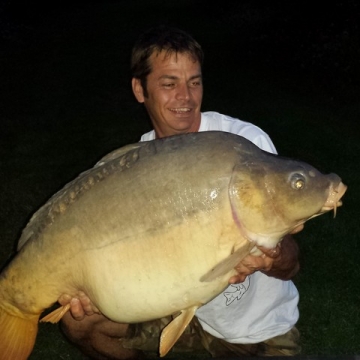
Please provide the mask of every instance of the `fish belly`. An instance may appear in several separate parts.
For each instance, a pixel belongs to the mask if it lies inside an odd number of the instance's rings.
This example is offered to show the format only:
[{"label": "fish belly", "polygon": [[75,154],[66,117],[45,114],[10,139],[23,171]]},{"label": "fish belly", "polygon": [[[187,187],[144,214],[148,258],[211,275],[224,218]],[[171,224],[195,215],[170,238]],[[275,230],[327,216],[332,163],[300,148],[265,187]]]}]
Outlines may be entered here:
[{"label": "fish belly", "polygon": [[149,234],[143,234],[135,239],[127,239],[112,243],[101,249],[94,249],[87,252],[85,257],[86,269],[85,288],[90,297],[103,313],[111,319],[120,322],[133,322],[144,321],[169,315],[191,306],[204,304],[214,297],[226,287],[229,278],[234,271],[234,269],[210,282],[201,282],[200,278],[230,254],[235,245],[239,245],[239,237],[238,229],[230,223],[228,227],[222,217],[218,217],[218,221],[209,221],[208,216],[203,215],[203,220],[198,217],[165,230]]}]

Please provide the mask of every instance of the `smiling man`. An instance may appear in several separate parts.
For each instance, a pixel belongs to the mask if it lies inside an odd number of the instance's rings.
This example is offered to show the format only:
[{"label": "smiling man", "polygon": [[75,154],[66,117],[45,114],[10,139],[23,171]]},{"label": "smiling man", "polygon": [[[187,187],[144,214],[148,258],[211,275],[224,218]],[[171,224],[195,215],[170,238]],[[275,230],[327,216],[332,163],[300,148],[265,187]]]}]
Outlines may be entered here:
[{"label": "smiling man", "polygon": [[[298,249],[291,236],[286,236],[279,247],[271,250],[260,248],[264,254],[260,256],[247,256],[237,266],[238,275],[229,279],[229,286],[225,291],[196,311],[196,317],[180,340],[180,350],[198,350],[200,342],[213,357],[226,356],[289,356],[299,354],[298,333],[294,325],[298,319],[298,293],[294,285],[289,279],[296,274],[299,268],[298,261]],[[188,34],[178,29],[158,27],[143,34],[133,48],[131,65],[133,74],[132,87],[136,99],[145,106],[153,125],[154,129],[141,137],[141,141],[145,141],[183,133],[214,130],[234,133],[245,137],[264,150],[275,153],[275,148],[268,135],[255,125],[215,112],[201,112],[203,89],[201,68],[203,60],[203,53],[199,44]],[[149,350],[156,351],[159,333],[169,319],[161,319],[141,324],[117,324],[102,316],[85,295],[73,300],[65,296],[59,300],[63,305],[70,301],[72,311],[64,316],[62,323],[65,334],[87,354],[95,359],[139,359]]]},{"label": "smiling man", "polygon": [[152,65],[153,70],[147,77],[147,83],[146,92],[141,84],[141,80],[137,78],[132,78],[132,85],[134,94],[138,101],[144,104],[152,122],[155,131],[158,138],[188,132],[198,132],[201,120],[201,114],[200,110],[201,106],[203,91],[201,69],[199,62],[194,59],[190,54],[169,54],[165,51],[158,53],[153,53],[149,60]]}]

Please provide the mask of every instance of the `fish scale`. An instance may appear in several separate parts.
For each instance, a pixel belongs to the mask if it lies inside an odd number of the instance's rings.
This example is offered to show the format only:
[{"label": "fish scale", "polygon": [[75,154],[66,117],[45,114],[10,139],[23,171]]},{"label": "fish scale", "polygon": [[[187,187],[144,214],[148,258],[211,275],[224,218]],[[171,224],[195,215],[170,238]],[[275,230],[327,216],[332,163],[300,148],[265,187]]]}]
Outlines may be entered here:
[{"label": "fish scale", "polygon": [[[310,165],[264,152],[243,137],[223,132],[200,132],[128,145],[105,156],[91,169],[84,172],[58,192],[41,208],[35,213],[24,230],[19,242],[18,253],[0,275],[0,360],[24,360],[33,350],[40,314],[65,294],[75,297],[82,290],[104,315],[116,322],[140,322],[178,314],[164,329],[160,338],[159,351],[162,357],[171,349],[199,307],[211,300],[227,287],[229,278],[237,273],[233,268],[258,245],[273,247],[288,233],[313,217],[340,206],[346,187],[336,174],[323,175]],[[58,308],[46,316],[43,321],[58,322],[70,306],[66,305]]]}]

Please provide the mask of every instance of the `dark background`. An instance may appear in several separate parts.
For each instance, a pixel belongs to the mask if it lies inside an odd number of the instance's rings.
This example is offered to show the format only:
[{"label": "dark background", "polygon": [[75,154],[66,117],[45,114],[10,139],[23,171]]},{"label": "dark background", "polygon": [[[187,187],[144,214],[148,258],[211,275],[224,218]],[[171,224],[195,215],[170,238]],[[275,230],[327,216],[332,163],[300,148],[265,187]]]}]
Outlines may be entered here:
[{"label": "dark background", "polygon": [[[32,214],[56,191],[111,150],[139,139],[140,135],[151,128],[145,112],[131,94],[129,64],[131,47],[141,32],[160,23],[177,26],[191,33],[203,46],[205,53],[203,110],[214,110],[255,123],[267,132],[273,140],[280,154],[302,159],[324,171],[338,173],[350,188],[334,222],[329,214],[310,222],[298,236],[301,253],[301,272],[294,280],[301,294],[299,325],[305,354],[360,354],[357,332],[360,327],[359,296],[358,243],[359,161],[360,153],[358,121],[360,117],[359,31],[360,7],[357,1],[223,1],[214,3],[207,1],[66,1],[50,2],[9,0],[0,3],[0,224],[1,236],[0,265],[4,265],[11,256],[20,233]],[[74,359],[79,357],[54,328],[44,324],[32,359]]]}]

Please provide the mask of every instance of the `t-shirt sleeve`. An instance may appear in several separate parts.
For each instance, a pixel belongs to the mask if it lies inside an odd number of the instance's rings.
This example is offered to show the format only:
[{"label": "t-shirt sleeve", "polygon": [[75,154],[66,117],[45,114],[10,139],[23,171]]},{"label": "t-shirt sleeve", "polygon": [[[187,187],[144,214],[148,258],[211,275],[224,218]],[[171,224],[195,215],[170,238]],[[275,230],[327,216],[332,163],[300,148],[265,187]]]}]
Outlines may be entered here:
[{"label": "t-shirt sleeve", "polygon": [[274,145],[269,136],[265,133],[263,134],[258,136],[253,140],[252,141],[253,143],[263,150],[274,154],[277,154],[277,151]]},{"label": "t-shirt sleeve", "polygon": [[140,142],[146,141],[150,141],[155,139],[155,131],[153,130],[149,132],[142,135],[140,139]]},{"label": "t-shirt sleeve", "polygon": [[234,124],[229,131],[233,133],[244,137],[249,140],[257,146],[263,150],[272,153],[277,154],[276,148],[267,133],[255,125],[248,123],[244,126],[243,124],[241,127],[235,123]]}]

